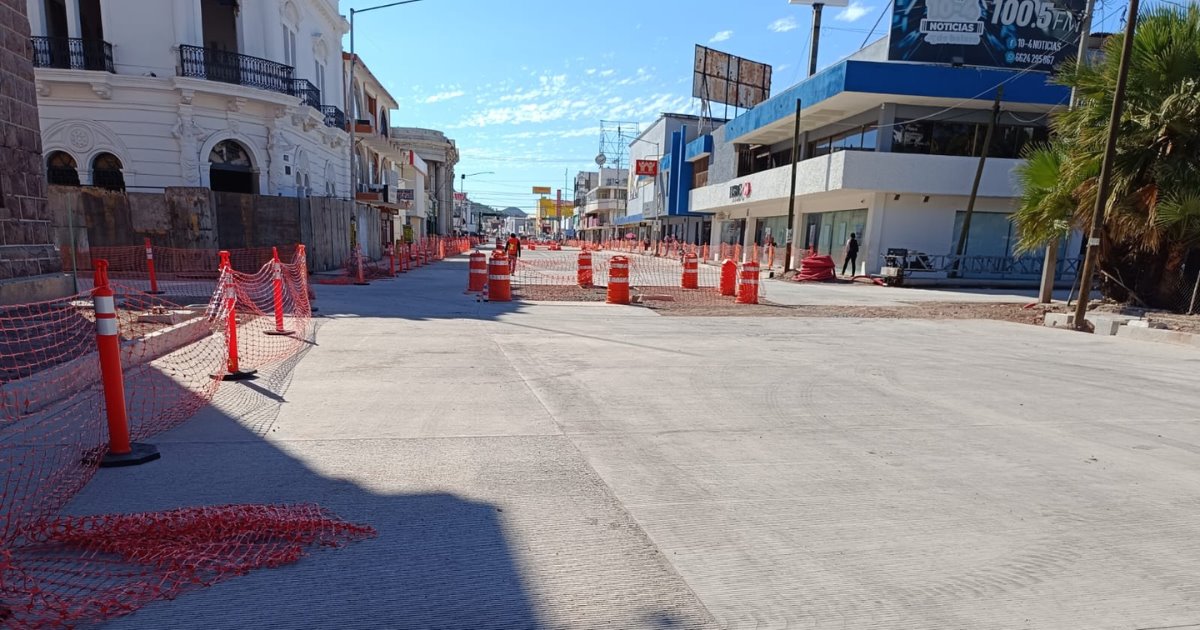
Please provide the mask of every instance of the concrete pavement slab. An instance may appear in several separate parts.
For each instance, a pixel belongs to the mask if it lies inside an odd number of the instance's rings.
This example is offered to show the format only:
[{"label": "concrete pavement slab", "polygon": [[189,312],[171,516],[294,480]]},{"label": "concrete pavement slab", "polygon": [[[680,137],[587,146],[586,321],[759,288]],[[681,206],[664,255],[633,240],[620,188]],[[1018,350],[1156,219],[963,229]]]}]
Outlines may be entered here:
[{"label": "concrete pavement slab", "polygon": [[145,510],[212,503],[313,501],[380,529],[379,538],[148,607],[112,627],[615,628],[1117,629],[1183,626],[1200,618],[1195,566],[1200,562],[1200,433],[1195,350],[997,322],[658,317],[646,309],[602,305],[482,304],[461,293],[466,264],[447,263],[366,287],[318,287],[325,320],[309,353],[255,389],[222,388],[217,401],[189,424],[158,438],[165,459],[138,469],[103,471],[69,508],[76,513]]}]

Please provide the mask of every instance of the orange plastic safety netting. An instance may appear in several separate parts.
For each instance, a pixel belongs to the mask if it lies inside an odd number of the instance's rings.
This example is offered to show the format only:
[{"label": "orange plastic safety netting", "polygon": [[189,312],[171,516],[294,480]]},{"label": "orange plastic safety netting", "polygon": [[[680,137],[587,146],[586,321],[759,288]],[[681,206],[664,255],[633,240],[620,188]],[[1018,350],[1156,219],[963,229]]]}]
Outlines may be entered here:
[{"label": "orange plastic safety netting", "polygon": [[[115,283],[149,294],[160,295],[177,304],[203,303],[216,290],[220,268],[220,251],[213,249],[186,249],[155,246],[149,240],[142,246],[128,246],[77,248],[62,248],[64,270],[75,273],[78,289],[82,292],[91,290],[95,260],[108,261],[109,278]],[[272,260],[273,247],[228,250],[233,268],[246,270],[257,269]],[[291,260],[296,254],[297,246],[289,245],[278,249],[284,260]]]},{"label": "orange plastic safety netting", "polygon": [[[184,590],[257,568],[295,560],[306,546],[344,542],[370,534],[370,528],[347,525],[314,508],[247,506],[187,509],[157,514],[57,517],[58,511],[92,478],[108,448],[104,384],[98,368],[96,300],[87,292],[59,300],[0,308],[0,578],[0,616],[16,627],[62,627],[127,613],[150,600],[171,597]],[[270,262],[252,274],[223,269],[205,303],[190,307],[113,282],[125,407],[130,437],[139,441],[181,424],[211,401],[230,366],[230,342],[235,331],[242,370],[260,369],[294,356],[311,338],[311,308],[308,300],[306,262],[301,248],[290,262]]]},{"label": "orange plastic safety netting", "polygon": [[[591,270],[591,287],[581,281],[580,268],[588,265],[580,261],[580,249],[567,248],[557,251],[524,251],[515,264],[511,277],[515,298],[536,301],[604,301],[612,257],[618,255],[629,258],[629,290],[634,301],[646,303],[658,301],[703,306],[731,305],[735,303],[733,295],[722,295],[720,291],[722,269],[720,265],[704,262],[692,252],[681,248],[674,250],[674,255],[655,255],[626,250],[587,249]],[[765,298],[765,286],[760,282],[755,289],[760,300]]]}]

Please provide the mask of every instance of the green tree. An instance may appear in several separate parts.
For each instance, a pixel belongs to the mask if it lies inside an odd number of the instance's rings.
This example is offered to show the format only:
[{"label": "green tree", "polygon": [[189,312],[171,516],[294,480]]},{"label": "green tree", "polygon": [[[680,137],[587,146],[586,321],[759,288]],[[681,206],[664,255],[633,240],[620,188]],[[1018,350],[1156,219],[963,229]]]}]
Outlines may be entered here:
[{"label": "green tree", "polygon": [[[1159,6],[1144,13],[1139,20],[1132,52],[1124,113],[1120,122],[1111,195],[1107,201],[1099,263],[1102,294],[1118,300],[1136,299],[1152,306],[1177,307],[1184,263],[1200,264],[1194,250],[1200,242],[1200,6],[1184,8]],[[1086,230],[1090,222],[1118,69],[1122,36],[1117,34],[1106,41],[1102,60],[1093,65],[1064,64],[1056,81],[1077,91],[1080,106],[1056,115],[1051,121],[1055,139],[1051,144],[1033,147],[1026,154],[1027,161],[1017,172],[1023,190],[1014,220],[1018,228],[1020,248],[1029,251],[1054,243],[1070,228]]]}]

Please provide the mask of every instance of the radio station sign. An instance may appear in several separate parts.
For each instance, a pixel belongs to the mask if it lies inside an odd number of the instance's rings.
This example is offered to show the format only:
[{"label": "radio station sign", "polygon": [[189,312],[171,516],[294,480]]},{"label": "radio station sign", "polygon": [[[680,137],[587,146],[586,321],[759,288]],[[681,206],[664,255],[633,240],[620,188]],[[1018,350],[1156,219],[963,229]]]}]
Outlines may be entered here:
[{"label": "radio station sign", "polygon": [[1080,28],[1079,18],[1084,10],[1085,0],[895,0],[889,42],[889,59],[893,60],[1050,71],[1060,63],[1076,55]]}]

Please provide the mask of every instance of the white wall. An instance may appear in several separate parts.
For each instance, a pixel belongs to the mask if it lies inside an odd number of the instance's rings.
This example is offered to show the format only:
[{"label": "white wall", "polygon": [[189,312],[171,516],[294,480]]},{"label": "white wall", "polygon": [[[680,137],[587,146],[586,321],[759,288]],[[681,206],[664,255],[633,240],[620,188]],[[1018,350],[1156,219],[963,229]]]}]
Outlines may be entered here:
[{"label": "white wall", "polygon": [[[39,112],[45,153],[60,149],[74,156],[83,182],[89,183],[91,159],[100,152],[111,152],[123,162],[127,187],[145,192],[169,186],[208,186],[208,152],[220,140],[233,139],[245,145],[253,158],[262,194],[295,194],[295,171],[286,174],[283,156],[288,155],[292,169],[306,164],[311,192],[324,196],[327,181],[334,180],[338,196],[348,197],[348,151],[345,131],[324,126],[320,113],[288,95],[224,83],[176,76],[179,44],[201,43],[199,0],[103,0],[102,9],[106,40],[113,45],[116,74],[38,68]],[[243,53],[283,61],[281,20],[288,15],[298,27],[296,76],[313,80],[315,49],[330,59],[324,102],[341,106],[340,39],[344,23],[326,0],[259,0],[244,4],[239,16],[240,38],[246,43]],[[35,35],[45,31],[39,16],[32,23]],[[27,0],[31,7],[40,8],[40,0]]]}]

